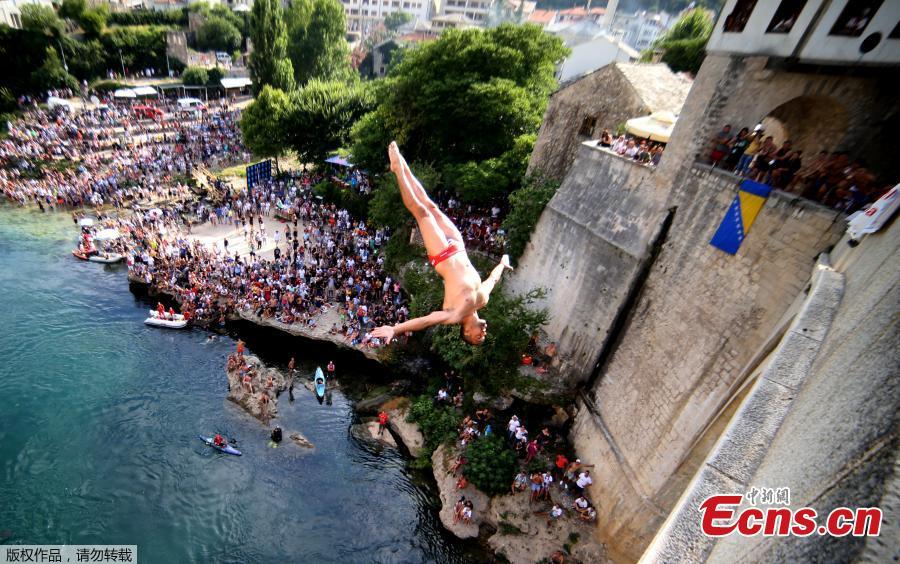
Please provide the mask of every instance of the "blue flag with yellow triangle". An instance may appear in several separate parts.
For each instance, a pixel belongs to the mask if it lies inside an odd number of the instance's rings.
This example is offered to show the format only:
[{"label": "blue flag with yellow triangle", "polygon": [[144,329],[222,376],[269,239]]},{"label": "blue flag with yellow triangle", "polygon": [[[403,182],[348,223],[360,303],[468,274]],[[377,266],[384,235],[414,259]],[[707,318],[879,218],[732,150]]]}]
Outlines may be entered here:
[{"label": "blue flag with yellow triangle", "polygon": [[711,240],[710,244],[732,255],[736,254],[742,242],[763,206],[771,191],[768,185],[749,180],[743,180],[740,185],[738,193],[716,232]]}]

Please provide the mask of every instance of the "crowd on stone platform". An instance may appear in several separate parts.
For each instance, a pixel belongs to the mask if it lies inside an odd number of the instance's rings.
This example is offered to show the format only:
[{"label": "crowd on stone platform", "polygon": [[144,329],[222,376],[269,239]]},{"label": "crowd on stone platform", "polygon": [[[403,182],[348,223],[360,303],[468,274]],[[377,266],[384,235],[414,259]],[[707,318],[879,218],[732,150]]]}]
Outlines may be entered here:
[{"label": "crowd on stone platform", "polygon": [[[184,310],[192,311],[194,319],[215,323],[223,321],[225,315],[238,310],[283,323],[315,327],[321,314],[333,307],[339,308],[340,321],[328,329],[331,334],[342,334],[351,345],[376,347],[381,343],[368,337],[369,330],[379,325],[400,323],[409,316],[398,282],[383,270],[383,247],[389,236],[388,231],[371,228],[362,221],[351,218],[347,211],[319,200],[310,189],[315,177],[303,174],[288,180],[270,181],[254,187],[249,193],[235,193],[230,201],[215,208],[198,208],[194,213],[198,220],[231,221],[237,226],[246,226],[247,237],[272,237],[276,243],[273,258],[261,258],[252,244],[244,256],[229,253],[227,247],[207,247],[181,236],[172,240],[158,236],[135,238],[132,274],[157,288],[178,296]],[[264,212],[279,209],[292,219],[282,225]],[[275,229],[266,233],[266,219]]]},{"label": "crowd on stone platform", "polygon": [[892,185],[880,185],[875,175],[868,169],[865,161],[861,159],[851,159],[847,152],[833,152],[821,151],[813,160],[804,160],[803,152],[794,148],[791,140],[785,140],[779,147],[774,141],[774,137],[766,133],[760,124],[751,132],[748,127],[743,127],[734,135],[731,125],[727,124],[712,138],[709,160],[712,165],[745,177],[852,214],[882,196]]},{"label": "crowd on stone platform", "polygon": [[197,164],[219,165],[243,161],[250,157],[242,142],[238,125],[239,111],[223,106],[189,115],[173,116],[161,121],[139,120],[128,106],[109,104],[83,112],[72,112],[61,108],[28,110],[22,118],[9,123],[9,135],[0,142],[0,191],[9,200],[52,208],[58,206],[76,207],[111,203],[118,207],[172,197],[185,188],[178,180],[189,175]]}]

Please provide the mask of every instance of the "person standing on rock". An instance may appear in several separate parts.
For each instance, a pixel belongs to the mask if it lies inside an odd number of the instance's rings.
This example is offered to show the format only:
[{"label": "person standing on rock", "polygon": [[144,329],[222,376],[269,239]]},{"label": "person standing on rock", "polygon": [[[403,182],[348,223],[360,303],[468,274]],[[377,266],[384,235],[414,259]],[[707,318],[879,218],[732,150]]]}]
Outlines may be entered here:
[{"label": "person standing on rock", "polygon": [[460,325],[460,337],[470,344],[479,345],[485,341],[487,324],[476,313],[488,303],[490,294],[506,269],[512,269],[507,254],[483,282],[467,256],[461,233],[453,223],[428,196],[400,153],[396,143],[392,142],[388,149],[391,169],[397,178],[404,204],[416,220],[426,248],[430,263],[444,280],[444,301],[442,310],[392,326],[380,326],[371,335],[388,345],[397,334],[423,330],[434,325]]},{"label": "person standing on rock", "polygon": [[385,411],[381,411],[378,415],[379,427],[378,435],[381,436],[383,433],[387,425],[389,419],[388,415]]},{"label": "person standing on rock", "polygon": [[245,343],[243,341],[239,339],[237,342],[237,355],[242,358],[244,351],[245,347]]}]

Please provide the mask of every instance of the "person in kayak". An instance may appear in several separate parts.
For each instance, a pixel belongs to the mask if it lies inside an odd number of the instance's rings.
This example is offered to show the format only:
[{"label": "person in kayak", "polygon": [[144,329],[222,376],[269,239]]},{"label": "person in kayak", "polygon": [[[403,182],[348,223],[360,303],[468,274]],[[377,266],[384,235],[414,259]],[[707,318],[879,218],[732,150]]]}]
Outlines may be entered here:
[{"label": "person in kayak", "polygon": [[217,433],[214,438],[213,442],[216,447],[223,448],[227,446],[227,442],[224,437]]},{"label": "person in kayak", "polygon": [[428,196],[400,153],[396,143],[392,142],[388,149],[391,170],[396,176],[404,204],[416,220],[424,242],[430,263],[444,280],[444,301],[442,310],[392,326],[380,326],[370,334],[387,344],[398,334],[422,330],[438,324],[457,324],[461,326],[460,337],[470,344],[479,345],[485,341],[487,323],[476,313],[487,304],[492,291],[505,269],[513,269],[506,254],[483,282],[466,254],[462,235],[453,223]]}]

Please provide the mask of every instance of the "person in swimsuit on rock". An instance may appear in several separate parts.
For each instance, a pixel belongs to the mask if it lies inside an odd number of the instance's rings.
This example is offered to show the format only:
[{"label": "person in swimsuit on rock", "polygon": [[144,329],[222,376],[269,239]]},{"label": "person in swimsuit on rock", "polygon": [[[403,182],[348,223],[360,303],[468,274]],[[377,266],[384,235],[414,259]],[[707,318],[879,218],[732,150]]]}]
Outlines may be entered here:
[{"label": "person in swimsuit on rock", "polygon": [[404,204],[415,218],[424,241],[430,263],[444,280],[444,301],[442,310],[392,326],[377,327],[371,334],[388,344],[396,335],[425,329],[438,324],[457,324],[461,326],[461,338],[471,344],[480,345],[485,341],[487,325],[476,313],[488,303],[490,294],[505,269],[513,269],[506,254],[484,282],[469,260],[459,230],[428,196],[421,184],[414,176],[400,153],[396,143],[392,142],[388,149],[392,172],[396,175]]}]

